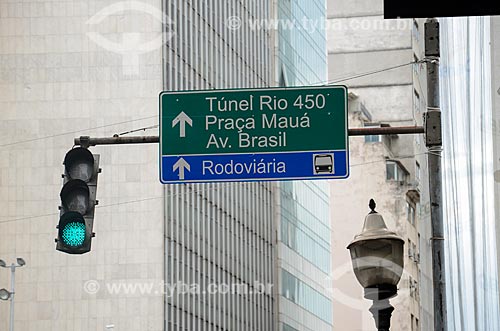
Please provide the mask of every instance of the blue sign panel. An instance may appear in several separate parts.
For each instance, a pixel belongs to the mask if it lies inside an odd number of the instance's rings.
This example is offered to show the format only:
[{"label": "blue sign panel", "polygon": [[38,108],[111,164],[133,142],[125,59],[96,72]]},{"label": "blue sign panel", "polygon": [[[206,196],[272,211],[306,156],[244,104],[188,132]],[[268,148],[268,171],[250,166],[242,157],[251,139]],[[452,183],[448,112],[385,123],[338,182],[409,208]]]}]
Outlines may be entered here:
[{"label": "blue sign panel", "polygon": [[264,153],[252,154],[206,155],[162,156],[162,169],[172,169],[172,171],[163,171],[161,181],[165,183],[194,182],[241,181],[264,180],[322,179],[347,178],[348,172],[347,151],[316,151],[311,152]]}]

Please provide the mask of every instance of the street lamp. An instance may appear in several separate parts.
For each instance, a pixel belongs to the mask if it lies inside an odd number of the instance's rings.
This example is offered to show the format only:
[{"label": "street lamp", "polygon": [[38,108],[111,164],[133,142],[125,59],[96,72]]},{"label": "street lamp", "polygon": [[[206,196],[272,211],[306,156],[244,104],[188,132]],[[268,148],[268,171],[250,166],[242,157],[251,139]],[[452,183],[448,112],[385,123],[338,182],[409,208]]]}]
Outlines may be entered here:
[{"label": "street lamp", "polygon": [[403,271],[404,263],[403,250],[404,240],[395,233],[388,230],[382,216],[375,211],[376,206],[375,201],[371,199],[369,205],[371,211],[366,217],[362,233],[356,236],[352,242],[347,247],[350,251],[354,272],[358,281],[365,290],[365,298],[374,301],[370,311],[374,318],[378,331],[388,331],[390,328],[390,321],[392,313],[394,309],[390,304],[389,300],[397,295],[397,285],[399,282]]},{"label": "street lamp", "polygon": [[17,264],[13,263],[9,266],[4,261],[0,259],[0,267],[7,268],[11,269],[11,290],[9,291],[5,289],[0,289],[0,300],[10,300],[10,318],[9,331],[14,331],[14,305],[15,283],[15,272],[16,268],[26,265],[25,259],[20,258],[16,259]]},{"label": "street lamp", "polygon": [[5,289],[0,289],[0,300],[8,300],[10,298],[11,294],[11,292],[10,292],[4,288]]}]

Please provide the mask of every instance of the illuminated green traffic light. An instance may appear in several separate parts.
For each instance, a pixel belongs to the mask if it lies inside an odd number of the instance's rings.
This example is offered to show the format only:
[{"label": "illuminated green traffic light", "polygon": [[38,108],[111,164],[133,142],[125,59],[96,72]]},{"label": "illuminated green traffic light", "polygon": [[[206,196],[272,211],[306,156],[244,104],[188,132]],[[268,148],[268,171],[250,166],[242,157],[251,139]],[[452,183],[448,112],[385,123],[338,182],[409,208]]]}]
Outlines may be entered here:
[{"label": "illuminated green traffic light", "polygon": [[89,245],[92,235],[89,231],[86,221],[82,215],[77,212],[65,212],[61,217],[58,227],[58,243],[65,252],[72,252],[69,254],[81,254],[88,251],[87,249]]},{"label": "illuminated green traffic light", "polygon": [[86,232],[86,227],[84,223],[78,222],[69,222],[64,228],[62,232],[62,239],[64,243],[69,246],[76,247],[83,246],[85,240]]}]

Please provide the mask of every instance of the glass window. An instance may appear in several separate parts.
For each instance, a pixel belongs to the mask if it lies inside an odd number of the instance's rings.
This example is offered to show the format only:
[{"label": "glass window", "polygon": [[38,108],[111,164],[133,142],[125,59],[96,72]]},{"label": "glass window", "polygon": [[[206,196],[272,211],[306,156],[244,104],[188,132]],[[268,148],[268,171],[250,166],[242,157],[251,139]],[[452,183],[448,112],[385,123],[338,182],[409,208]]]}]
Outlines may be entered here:
[{"label": "glass window", "polygon": [[413,256],[413,260],[416,262],[418,262],[418,258],[419,254],[418,254],[416,245],[414,243],[412,246]]},{"label": "glass window", "polygon": [[419,247],[421,247],[421,237],[419,232],[418,237],[418,241],[417,246],[418,250],[417,255],[417,262],[420,263],[420,258]]},{"label": "glass window", "polygon": [[387,180],[394,180],[397,178],[396,171],[397,173],[396,164],[393,162],[387,162],[386,166],[386,170],[387,174],[386,175]]},{"label": "glass window", "polygon": [[298,330],[292,327],[285,323],[284,322],[282,330],[285,331],[298,331]]},{"label": "glass window", "polygon": [[295,276],[283,269],[282,270],[282,284],[281,295],[285,298],[289,300],[315,315],[328,323],[332,323],[332,304],[330,300],[315,290],[311,287],[295,277]]},{"label": "glass window", "polygon": [[408,202],[407,203],[407,218],[408,222],[409,222],[413,225],[415,225],[415,207],[412,203]]},{"label": "glass window", "polygon": [[421,167],[420,169],[420,165],[417,161],[416,163],[415,176],[416,181],[419,182],[421,177],[420,175]]},{"label": "glass window", "polygon": [[[413,69],[416,76],[417,74],[417,77],[420,73],[420,66],[419,59],[415,53],[414,52],[413,56],[415,64],[413,64]],[[418,80],[418,77],[417,78]]]},{"label": "glass window", "polygon": [[313,264],[319,269],[323,271],[327,274],[330,272],[330,245],[331,239],[329,205],[329,189],[327,184],[320,182],[305,181],[297,182],[286,182],[280,183],[281,199],[281,241],[290,248]]},{"label": "glass window", "polygon": [[419,24],[418,24],[417,20],[414,19],[413,22],[413,28],[412,30],[413,34],[413,38],[414,38],[416,43],[418,43],[420,38]]},{"label": "glass window", "polygon": [[399,181],[401,182],[406,181],[407,177],[407,171],[397,162],[388,160],[386,163],[386,176],[387,180]]},{"label": "glass window", "polygon": [[[365,143],[372,143],[381,142],[382,140],[382,136],[380,135],[366,135],[365,138]],[[365,123],[364,126],[365,127],[380,127],[380,124],[369,123]]]},{"label": "glass window", "polygon": [[420,112],[420,103],[421,105],[420,97],[419,93],[415,90],[414,91],[413,105],[415,112]]}]

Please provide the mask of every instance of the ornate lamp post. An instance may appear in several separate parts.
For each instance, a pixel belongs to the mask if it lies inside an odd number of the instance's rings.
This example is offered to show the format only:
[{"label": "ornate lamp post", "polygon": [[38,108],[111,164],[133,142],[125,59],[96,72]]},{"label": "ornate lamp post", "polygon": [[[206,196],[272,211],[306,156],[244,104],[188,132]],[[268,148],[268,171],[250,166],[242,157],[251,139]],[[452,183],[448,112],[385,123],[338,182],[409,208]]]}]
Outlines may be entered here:
[{"label": "ornate lamp post", "polygon": [[390,321],[392,313],[394,309],[390,304],[389,300],[397,295],[397,285],[399,282],[403,271],[404,263],[403,250],[404,240],[395,233],[388,230],[382,216],[375,211],[376,204],[372,198],[369,205],[371,211],[366,217],[362,233],[356,236],[347,248],[350,252],[354,271],[357,279],[365,290],[365,298],[374,301],[370,311],[373,315],[378,331],[388,331],[390,328]]}]

